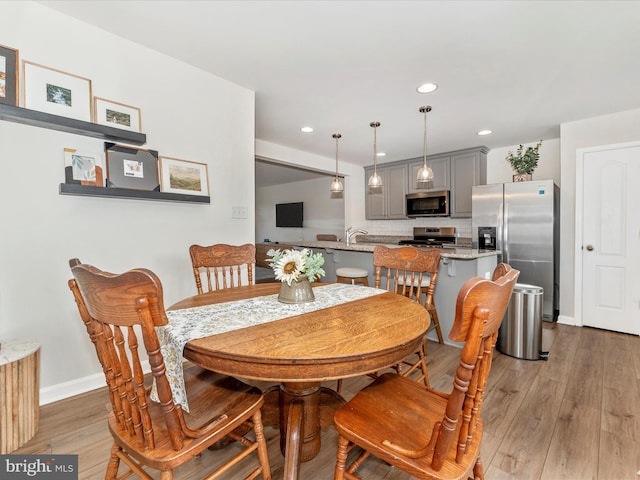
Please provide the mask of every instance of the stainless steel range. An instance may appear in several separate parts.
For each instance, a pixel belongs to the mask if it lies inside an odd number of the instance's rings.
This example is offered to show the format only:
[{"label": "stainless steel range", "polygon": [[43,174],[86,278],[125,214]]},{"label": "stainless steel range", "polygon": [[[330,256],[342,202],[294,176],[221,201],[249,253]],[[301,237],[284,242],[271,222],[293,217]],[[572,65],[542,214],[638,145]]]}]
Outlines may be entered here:
[{"label": "stainless steel range", "polygon": [[455,247],[456,241],[456,227],[413,227],[413,239],[409,240],[402,240],[398,243],[401,245],[410,245],[425,248],[432,248]]}]

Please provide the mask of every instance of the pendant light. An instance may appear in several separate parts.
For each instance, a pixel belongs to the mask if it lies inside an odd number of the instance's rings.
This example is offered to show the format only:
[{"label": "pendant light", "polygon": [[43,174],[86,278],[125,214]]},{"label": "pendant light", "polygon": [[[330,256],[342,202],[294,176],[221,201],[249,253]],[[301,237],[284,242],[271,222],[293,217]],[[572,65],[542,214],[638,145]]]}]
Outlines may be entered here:
[{"label": "pendant light", "polygon": [[423,166],[418,170],[417,177],[417,182],[420,184],[424,184],[433,181],[434,175],[432,169],[428,166],[427,161],[427,113],[432,110],[432,106],[422,106],[419,108],[419,112],[424,113],[424,135],[423,158]]},{"label": "pendant light", "polygon": [[343,193],[344,187],[338,176],[338,142],[341,137],[341,134],[337,133],[331,136],[335,139],[336,145],[335,153],[336,159],[336,169],[335,178],[331,184],[330,191],[333,193]]},{"label": "pendant light", "polygon": [[382,188],[382,178],[377,173],[377,142],[376,129],[381,125],[380,122],[371,122],[370,125],[374,130],[373,156],[374,162],[374,171],[373,175],[369,178],[368,183],[369,188]]}]

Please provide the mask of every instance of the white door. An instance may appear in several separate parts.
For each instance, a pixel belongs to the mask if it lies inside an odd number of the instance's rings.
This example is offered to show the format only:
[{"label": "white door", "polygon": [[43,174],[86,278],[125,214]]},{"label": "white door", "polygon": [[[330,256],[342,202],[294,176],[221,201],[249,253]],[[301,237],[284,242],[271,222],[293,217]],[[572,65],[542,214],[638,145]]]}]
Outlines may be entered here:
[{"label": "white door", "polygon": [[582,254],[582,309],[583,325],[621,332],[640,334],[640,146],[621,146],[597,151],[586,151],[583,156],[583,189]]}]

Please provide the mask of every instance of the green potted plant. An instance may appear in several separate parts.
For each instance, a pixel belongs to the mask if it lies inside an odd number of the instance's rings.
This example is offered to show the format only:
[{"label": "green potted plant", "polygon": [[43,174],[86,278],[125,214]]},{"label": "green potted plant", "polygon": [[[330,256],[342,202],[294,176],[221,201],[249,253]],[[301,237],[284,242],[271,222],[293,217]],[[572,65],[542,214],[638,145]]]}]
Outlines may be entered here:
[{"label": "green potted plant", "polygon": [[513,176],[513,181],[517,182],[530,180],[530,176],[537,167],[539,158],[539,149],[542,143],[541,139],[534,147],[528,146],[525,150],[524,145],[520,144],[515,154],[510,151],[507,156],[506,159],[517,174]]}]

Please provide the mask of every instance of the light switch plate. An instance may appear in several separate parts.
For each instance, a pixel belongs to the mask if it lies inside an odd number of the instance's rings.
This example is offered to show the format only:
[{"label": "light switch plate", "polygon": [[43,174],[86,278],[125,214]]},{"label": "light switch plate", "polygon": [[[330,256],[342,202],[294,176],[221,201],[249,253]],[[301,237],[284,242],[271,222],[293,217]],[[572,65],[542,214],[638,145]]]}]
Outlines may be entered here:
[{"label": "light switch plate", "polygon": [[237,219],[247,219],[248,217],[248,207],[238,206],[233,206],[232,209],[232,218]]}]

